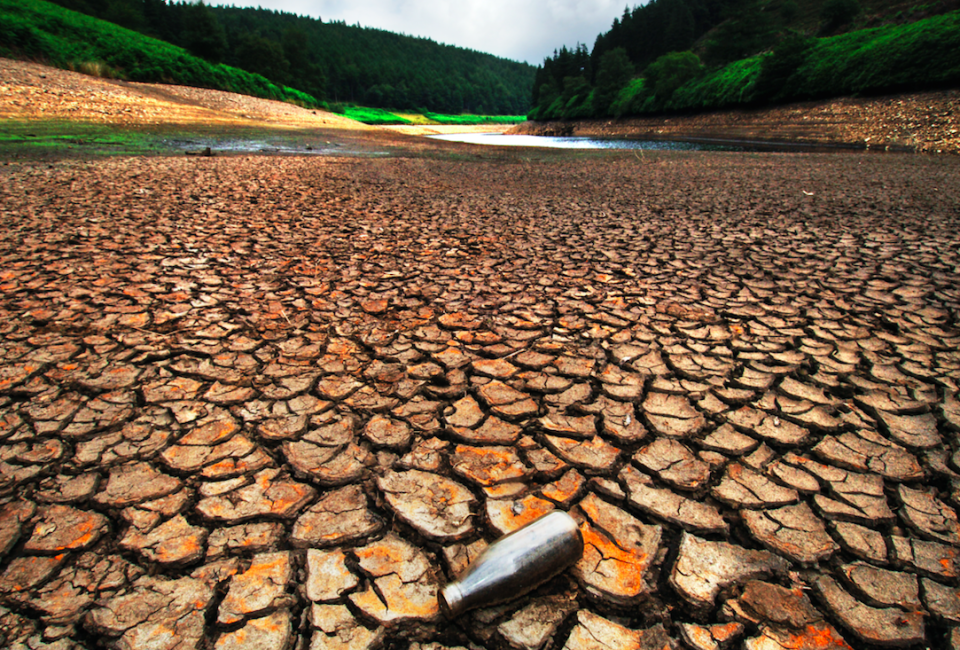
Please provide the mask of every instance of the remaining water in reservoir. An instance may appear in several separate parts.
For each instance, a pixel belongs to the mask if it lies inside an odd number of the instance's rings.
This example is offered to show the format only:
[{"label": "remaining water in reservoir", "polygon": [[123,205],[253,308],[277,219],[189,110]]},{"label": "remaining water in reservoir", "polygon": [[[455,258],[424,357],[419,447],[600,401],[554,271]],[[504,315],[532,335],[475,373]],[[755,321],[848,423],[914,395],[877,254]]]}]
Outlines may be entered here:
[{"label": "remaining water in reservoir", "polygon": [[601,139],[573,136],[555,137],[551,136],[509,135],[498,133],[461,133],[428,136],[434,139],[457,142],[487,145],[536,147],[575,149],[631,149],[654,150],[709,150],[741,151],[745,148],[739,145],[670,141],[635,140],[623,139]]},{"label": "remaining water in reservoir", "polygon": [[552,136],[510,135],[499,133],[460,133],[427,136],[432,139],[486,145],[537,147],[575,149],[675,150],[686,151],[824,151],[848,149],[849,147],[837,145],[740,141],[731,142],[651,140],[609,139],[570,136],[556,137]]}]

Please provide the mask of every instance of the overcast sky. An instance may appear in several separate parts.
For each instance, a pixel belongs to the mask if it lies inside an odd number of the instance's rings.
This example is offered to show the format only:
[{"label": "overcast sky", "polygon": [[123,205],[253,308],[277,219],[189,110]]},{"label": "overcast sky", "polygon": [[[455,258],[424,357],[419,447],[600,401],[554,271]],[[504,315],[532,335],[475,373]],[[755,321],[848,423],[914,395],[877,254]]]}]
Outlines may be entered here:
[{"label": "overcast sky", "polygon": [[320,18],[326,21],[338,20],[415,36],[428,37],[438,42],[455,45],[537,65],[563,45],[572,47],[579,41],[591,49],[598,33],[609,29],[614,19],[622,14],[626,0],[207,0],[211,4],[233,4],[239,6],[257,6]]}]

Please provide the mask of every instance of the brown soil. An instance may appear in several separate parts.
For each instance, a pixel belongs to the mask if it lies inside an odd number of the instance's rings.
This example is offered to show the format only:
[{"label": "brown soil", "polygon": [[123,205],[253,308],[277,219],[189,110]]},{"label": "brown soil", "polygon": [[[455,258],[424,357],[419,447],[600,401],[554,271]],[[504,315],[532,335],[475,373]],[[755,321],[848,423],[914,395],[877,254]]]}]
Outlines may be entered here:
[{"label": "brown soil", "polygon": [[[522,650],[689,647],[815,648],[958,647],[960,356],[960,157],[854,153],[552,152],[481,150],[340,123],[334,117],[196,91],[147,88],[58,74],[82,115],[136,121],[138,99],[116,113],[112,97],[163,91],[153,104],[189,120],[244,120],[254,111],[278,123],[335,120],[329,130],[449,155],[148,157],[38,162],[7,161],[0,168],[0,561],[0,646],[15,648],[170,650],[181,648],[385,648]],[[586,543],[582,559],[534,592],[448,621],[438,610],[437,592],[491,541],[554,507],[574,514]],[[5,76],[4,106],[39,118],[38,105],[60,110],[44,84],[12,94]]]},{"label": "brown soil", "polygon": [[829,101],[798,103],[766,109],[726,111],[696,115],[569,122],[525,123],[512,132],[528,134],[567,134],[585,136],[673,139],[793,142],[827,145],[840,145],[876,149],[899,149],[932,153],[960,153],[960,90],[943,91],[870,98],[848,98]]},{"label": "brown soil", "polygon": [[368,131],[373,128],[331,113],[301,108],[290,104],[219,91],[171,85],[136,83],[103,79],[28,62],[0,58],[0,119],[31,119],[72,120],[125,126],[162,125],[186,125],[273,126],[290,128],[313,127]]}]

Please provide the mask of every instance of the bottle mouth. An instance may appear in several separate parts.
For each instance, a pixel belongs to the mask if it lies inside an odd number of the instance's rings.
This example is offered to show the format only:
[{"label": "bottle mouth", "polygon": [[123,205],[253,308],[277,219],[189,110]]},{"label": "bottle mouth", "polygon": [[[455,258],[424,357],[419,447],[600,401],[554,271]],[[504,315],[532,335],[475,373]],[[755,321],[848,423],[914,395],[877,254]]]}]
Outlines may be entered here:
[{"label": "bottle mouth", "polygon": [[451,619],[456,617],[462,612],[463,598],[461,590],[454,582],[444,587],[440,592],[438,598],[440,609],[446,618]]}]

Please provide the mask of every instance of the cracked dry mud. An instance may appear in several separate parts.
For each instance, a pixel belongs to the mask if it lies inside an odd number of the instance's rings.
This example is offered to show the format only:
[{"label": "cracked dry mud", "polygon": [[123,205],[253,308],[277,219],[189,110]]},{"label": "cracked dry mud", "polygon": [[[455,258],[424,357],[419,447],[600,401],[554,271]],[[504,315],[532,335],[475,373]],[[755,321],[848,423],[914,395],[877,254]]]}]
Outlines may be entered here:
[{"label": "cracked dry mud", "polygon": [[[604,155],[501,153],[465,160],[437,159],[165,158],[13,165],[0,168],[0,338],[0,645],[11,649],[318,650],[347,648],[642,649],[960,647],[960,328],[960,162],[903,156],[698,154]],[[587,544],[578,564],[524,598],[445,621],[438,614],[436,593],[496,538],[556,508],[572,512]]]}]

